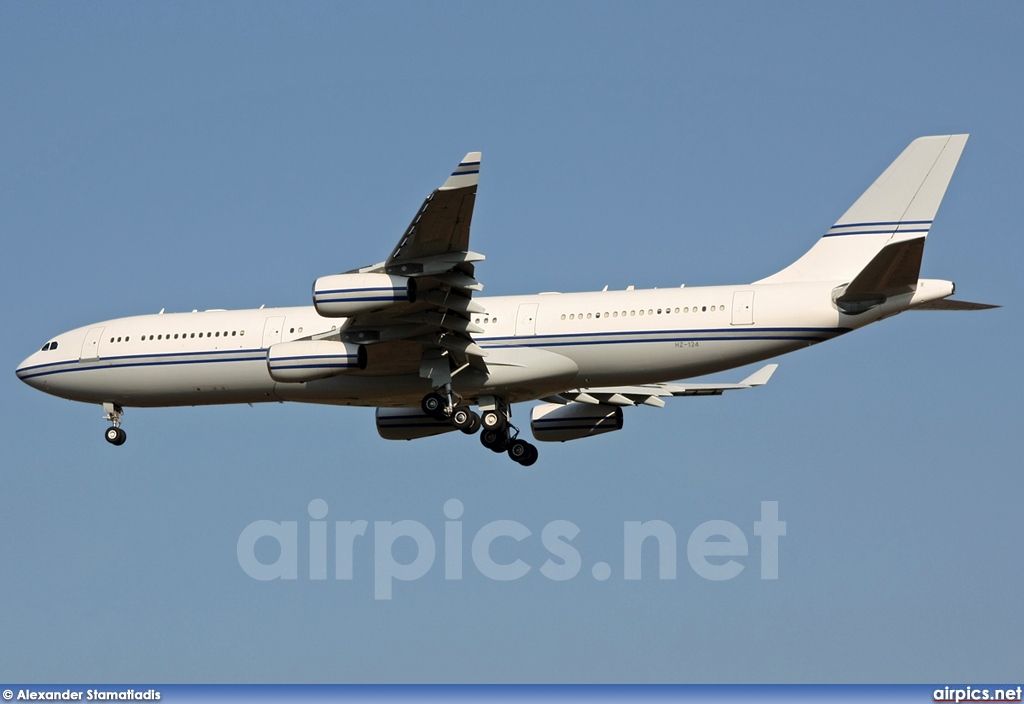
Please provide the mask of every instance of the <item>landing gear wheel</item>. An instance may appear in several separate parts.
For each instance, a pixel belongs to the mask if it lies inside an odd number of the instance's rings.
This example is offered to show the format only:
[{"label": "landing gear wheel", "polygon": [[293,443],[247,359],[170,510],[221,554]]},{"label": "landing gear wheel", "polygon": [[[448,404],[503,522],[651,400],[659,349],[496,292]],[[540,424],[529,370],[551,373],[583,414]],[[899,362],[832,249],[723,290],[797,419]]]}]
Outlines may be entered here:
[{"label": "landing gear wheel", "polygon": [[500,453],[505,451],[507,446],[507,442],[505,434],[501,431],[484,428],[480,434],[481,444],[496,453]]},{"label": "landing gear wheel", "polygon": [[455,407],[452,411],[451,418],[452,425],[459,430],[466,430],[472,423],[474,412],[467,406],[460,405]]},{"label": "landing gear wheel", "polygon": [[506,421],[502,414],[494,410],[488,410],[483,413],[481,417],[481,423],[484,430],[494,430],[499,431],[504,429],[506,425]]},{"label": "landing gear wheel", "polygon": [[120,446],[126,441],[126,432],[122,429],[120,427],[112,426],[105,431],[105,438],[111,445]]},{"label": "landing gear wheel", "polygon": [[539,452],[536,447],[531,444],[529,447],[529,452],[528,456],[519,462],[522,466],[526,467],[531,466],[536,462],[539,456]]},{"label": "landing gear wheel", "polygon": [[437,393],[431,392],[424,396],[421,402],[421,409],[427,415],[439,420],[443,420],[447,418],[446,407],[447,403],[445,399]]},{"label": "landing gear wheel", "polygon": [[452,420],[453,425],[464,433],[470,435],[474,434],[479,430],[481,425],[479,416],[474,412],[465,407],[458,407],[453,411]]},{"label": "landing gear wheel", "polygon": [[529,464],[535,463],[538,453],[536,448],[526,441],[519,439],[514,439],[508,446],[507,453],[512,460],[525,466],[528,466],[527,461],[532,459]]}]

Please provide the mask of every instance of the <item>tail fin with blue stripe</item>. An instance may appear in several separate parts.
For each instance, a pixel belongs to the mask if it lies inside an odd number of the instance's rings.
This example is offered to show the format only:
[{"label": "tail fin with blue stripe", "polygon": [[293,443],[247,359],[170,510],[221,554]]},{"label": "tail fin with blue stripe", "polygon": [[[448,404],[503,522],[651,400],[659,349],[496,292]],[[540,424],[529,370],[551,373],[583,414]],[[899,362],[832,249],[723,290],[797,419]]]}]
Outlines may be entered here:
[{"label": "tail fin with blue stripe", "polygon": [[786,269],[755,283],[780,283],[822,281],[849,282],[859,275],[885,247],[912,240],[925,240],[968,137],[966,134],[922,137],[913,141],[900,155],[808,252]]}]

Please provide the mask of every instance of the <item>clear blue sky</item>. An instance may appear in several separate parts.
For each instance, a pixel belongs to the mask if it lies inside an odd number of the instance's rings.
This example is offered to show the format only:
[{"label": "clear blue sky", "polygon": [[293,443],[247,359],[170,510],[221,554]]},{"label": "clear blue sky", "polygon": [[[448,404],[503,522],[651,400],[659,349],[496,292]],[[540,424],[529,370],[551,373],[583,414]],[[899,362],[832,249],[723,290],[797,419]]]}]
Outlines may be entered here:
[{"label": "clear blue sky", "polygon": [[[981,681],[1021,677],[1024,565],[1020,295],[1024,6],[1019,3],[46,3],[6,2],[0,5],[0,220],[4,314],[0,486],[0,681],[673,681]],[[543,448],[539,464],[527,471],[459,434],[408,444],[380,440],[370,410],[286,405],[128,411],[129,442],[118,450],[103,442],[101,409],[43,395],[16,380],[14,366],[56,332],[117,316],[159,311],[307,304],[314,278],[384,259],[425,196],[467,150],[485,153],[472,242],[489,259],[477,268],[488,294],[748,282],[778,270],[809,247],[913,137],[954,132],[972,134],[928,242],[923,275],[956,280],[961,298],[1006,304],[989,314],[911,313],[786,358],[769,386],[753,391],[628,411],[624,431],[590,440]],[[298,521],[302,537],[312,499],[328,503],[328,520],[420,521],[442,542],[445,501],[460,499],[467,544],[464,580],[445,581],[441,556],[422,580],[396,584],[392,601],[374,600],[373,541],[357,544],[352,582],[308,580],[302,539],[297,581],[257,582],[236,562],[237,537],[253,520]],[[743,573],[728,582],[707,582],[687,566],[686,537],[708,519],[734,522],[751,542]],[[643,580],[623,580],[622,524],[657,519],[678,532],[678,577],[660,582],[653,548],[644,552]],[[473,569],[467,543],[480,526],[500,518],[523,522],[534,535],[494,544],[496,559],[524,559],[533,569],[520,580],[495,583]],[[541,576],[541,529],[553,519],[574,522],[583,570],[559,583]],[[775,500],[786,526],[777,581],[760,580],[754,527],[762,501]],[[599,560],[612,565],[607,582],[590,576]],[[408,540],[394,554],[411,560]]]}]

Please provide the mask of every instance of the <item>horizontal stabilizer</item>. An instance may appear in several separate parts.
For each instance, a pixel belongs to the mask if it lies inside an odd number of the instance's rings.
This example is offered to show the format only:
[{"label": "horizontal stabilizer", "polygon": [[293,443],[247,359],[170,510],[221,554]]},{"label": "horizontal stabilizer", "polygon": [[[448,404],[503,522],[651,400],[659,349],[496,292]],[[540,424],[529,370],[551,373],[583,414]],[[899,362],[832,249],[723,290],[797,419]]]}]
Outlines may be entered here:
[{"label": "horizontal stabilizer", "polygon": [[941,299],[925,303],[911,308],[911,310],[926,310],[959,311],[986,310],[1002,307],[998,305],[957,300],[945,299]]},{"label": "horizontal stabilizer", "polygon": [[861,312],[869,307],[882,303],[890,297],[914,292],[917,287],[925,241],[923,237],[900,241],[886,245],[846,287],[836,298],[836,303],[842,311],[851,314]]},{"label": "horizontal stabilizer", "polygon": [[596,405],[600,404],[616,406],[647,405],[657,407],[664,407],[661,397],[721,395],[724,391],[744,389],[765,385],[777,369],[778,364],[768,364],[739,383],[686,383],[656,384],[620,387],[608,387],[575,389],[563,392],[558,396],[565,401]]}]

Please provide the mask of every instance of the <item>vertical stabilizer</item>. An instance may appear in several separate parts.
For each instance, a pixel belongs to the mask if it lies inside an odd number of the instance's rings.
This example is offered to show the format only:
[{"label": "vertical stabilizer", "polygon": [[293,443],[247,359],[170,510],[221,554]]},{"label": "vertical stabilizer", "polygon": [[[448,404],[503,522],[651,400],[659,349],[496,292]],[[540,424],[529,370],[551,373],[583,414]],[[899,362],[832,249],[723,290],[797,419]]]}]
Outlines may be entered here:
[{"label": "vertical stabilizer", "polygon": [[822,281],[850,282],[888,245],[912,239],[922,239],[926,237],[969,135],[923,136],[914,140],[810,250],[794,263],[781,271],[756,283],[776,283]]}]

